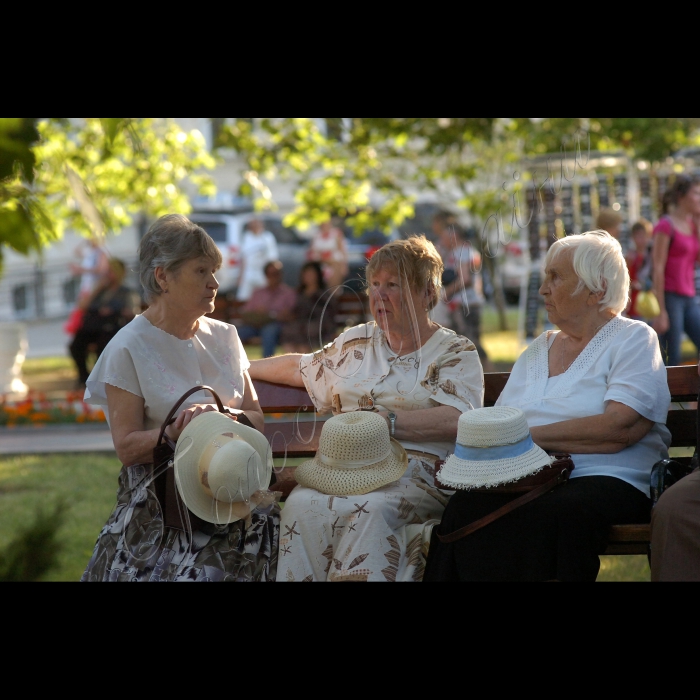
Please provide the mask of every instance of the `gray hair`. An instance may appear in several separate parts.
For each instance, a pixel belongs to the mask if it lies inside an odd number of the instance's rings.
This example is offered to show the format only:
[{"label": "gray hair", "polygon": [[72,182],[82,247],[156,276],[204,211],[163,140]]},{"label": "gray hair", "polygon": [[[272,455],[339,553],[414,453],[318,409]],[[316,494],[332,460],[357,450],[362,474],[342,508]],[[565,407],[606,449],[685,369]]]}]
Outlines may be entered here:
[{"label": "gray hair", "polygon": [[161,217],[153,223],[139,244],[139,278],[144,291],[144,297],[148,304],[163,292],[155,277],[155,268],[160,267],[169,272],[176,272],[188,260],[203,257],[211,259],[218,269],[222,263],[222,255],[216,244],[204,229],[180,214],[170,214]]},{"label": "gray hair", "polygon": [[548,250],[545,260],[545,265],[552,263],[564,249],[573,251],[572,264],[579,281],[574,293],[578,293],[585,288],[594,293],[604,292],[599,303],[603,310],[609,309],[618,314],[626,307],[629,297],[630,279],[628,270],[619,241],[604,230],[599,229],[577,234],[573,234],[557,240]]}]

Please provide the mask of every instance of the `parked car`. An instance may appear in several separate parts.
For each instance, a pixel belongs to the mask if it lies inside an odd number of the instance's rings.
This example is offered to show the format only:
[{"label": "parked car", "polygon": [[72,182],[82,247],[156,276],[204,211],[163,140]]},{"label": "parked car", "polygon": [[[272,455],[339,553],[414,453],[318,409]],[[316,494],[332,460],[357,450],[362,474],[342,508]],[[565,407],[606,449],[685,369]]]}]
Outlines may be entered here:
[{"label": "parked car", "polygon": [[280,260],[283,264],[283,281],[296,289],[299,282],[300,269],[306,260],[305,256],[308,243],[294,228],[284,226],[281,217],[269,214],[260,214],[253,212],[224,213],[200,212],[195,211],[189,215],[190,219],[206,230],[220,248],[223,258],[223,264],[217,275],[220,285],[220,294],[229,294],[234,292],[238,284],[241,270],[241,243],[243,235],[249,228],[250,222],[255,219],[261,220],[267,230],[273,234],[277,241]]}]

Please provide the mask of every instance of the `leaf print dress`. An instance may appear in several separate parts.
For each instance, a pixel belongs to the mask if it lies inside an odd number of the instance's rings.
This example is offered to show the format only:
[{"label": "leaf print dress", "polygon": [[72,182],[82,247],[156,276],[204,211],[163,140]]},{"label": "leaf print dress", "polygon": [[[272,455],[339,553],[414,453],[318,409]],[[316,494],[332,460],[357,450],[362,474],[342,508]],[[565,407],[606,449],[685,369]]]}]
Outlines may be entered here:
[{"label": "leaf print dress", "polygon": [[[439,521],[451,492],[438,490],[434,485],[435,463],[454,449],[454,441],[436,442],[402,442],[410,460],[403,478],[370,493],[358,496],[332,496],[298,485],[291,492],[282,511],[277,581],[420,581],[423,575],[426,548],[432,525]],[[373,322],[351,328],[319,352],[302,356],[300,369],[307,390],[319,413],[336,413],[360,410],[415,410],[445,405],[452,406],[463,412],[483,405],[483,372],[475,348],[469,340],[445,328],[439,329],[419,351],[402,356],[392,351],[379,327]]]}]

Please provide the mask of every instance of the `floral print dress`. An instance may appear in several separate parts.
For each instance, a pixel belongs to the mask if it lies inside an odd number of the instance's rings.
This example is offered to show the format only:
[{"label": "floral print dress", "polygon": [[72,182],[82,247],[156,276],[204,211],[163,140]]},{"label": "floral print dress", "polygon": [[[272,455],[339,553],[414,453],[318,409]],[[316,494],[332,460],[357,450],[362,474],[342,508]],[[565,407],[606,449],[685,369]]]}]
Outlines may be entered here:
[{"label": "floral print dress", "polygon": [[[269,498],[246,519],[223,526],[204,524],[189,532],[165,526],[161,506],[155,492],[153,464],[123,465],[118,481],[117,502],[107,522],[100,532],[91,558],[82,577],[81,581],[274,581],[276,574],[280,512],[278,504]],[[234,326],[203,317],[199,319],[199,329],[191,340],[180,340],[154,326],[142,316],[138,316],[115,335],[97,361],[88,379],[85,395],[86,402],[103,408],[109,422],[105,385],[109,384],[144,398],[144,430],[160,427],[175,403],[186,391],[197,385],[212,386],[226,406],[238,408],[243,402],[244,373],[250,365]],[[202,391],[189,396],[181,406],[214,402],[210,392]]]}]

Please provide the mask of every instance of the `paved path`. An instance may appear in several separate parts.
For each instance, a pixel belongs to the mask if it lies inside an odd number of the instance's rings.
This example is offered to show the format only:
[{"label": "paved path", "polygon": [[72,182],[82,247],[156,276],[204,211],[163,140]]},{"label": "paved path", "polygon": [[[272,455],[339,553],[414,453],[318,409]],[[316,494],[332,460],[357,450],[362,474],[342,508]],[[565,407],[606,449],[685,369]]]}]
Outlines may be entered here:
[{"label": "paved path", "polygon": [[115,453],[111,434],[108,428],[101,426],[72,425],[54,426],[42,428],[25,427],[9,428],[0,428],[0,455],[8,455],[68,452],[104,452]]}]

